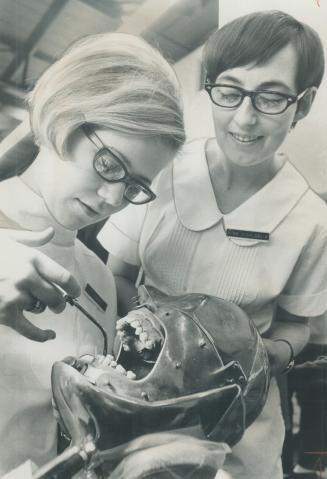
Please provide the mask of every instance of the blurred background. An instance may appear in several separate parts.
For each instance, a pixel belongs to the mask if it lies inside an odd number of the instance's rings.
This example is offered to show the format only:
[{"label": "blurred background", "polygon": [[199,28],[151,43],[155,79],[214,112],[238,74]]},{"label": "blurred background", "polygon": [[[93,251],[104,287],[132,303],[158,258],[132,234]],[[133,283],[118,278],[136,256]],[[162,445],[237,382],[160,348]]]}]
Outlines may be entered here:
[{"label": "blurred background", "polygon": [[[213,135],[209,98],[202,88],[204,75],[201,66],[202,45],[213,30],[236,17],[256,10],[279,9],[286,11],[315,28],[327,46],[327,0],[129,0],[0,0],[0,157],[7,158],[11,169],[15,158],[17,171],[35,155],[36,149],[27,133],[27,114],[24,98],[42,72],[75,40],[87,34],[109,31],[118,31],[138,34],[157,47],[174,66],[181,82],[184,98],[186,127],[189,138]],[[290,155],[291,160],[301,171],[316,191],[327,199],[327,136],[325,132],[327,123],[327,78],[325,77],[309,117],[292,131],[284,148]],[[8,175],[5,161],[0,168],[0,179]]]},{"label": "blurred background", "polygon": [[[201,87],[201,55],[199,49],[218,24],[218,0],[24,0],[0,0],[0,142],[0,155],[7,155],[9,162],[13,154],[19,161],[18,168],[36,152],[35,147],[26,134],[26,127],[15,129],[28,116],[24,100],[26,92],[32,89],[35,82],[47,67],[51,64],[76,40],[87,34],[111,31],[126,32],[140,35],[157,47],[171,63],[175,64],[187,92],[198,91]],[[2,178],[7,173],[2,170]],[[15,134],[9,134],[15,130]]]}]

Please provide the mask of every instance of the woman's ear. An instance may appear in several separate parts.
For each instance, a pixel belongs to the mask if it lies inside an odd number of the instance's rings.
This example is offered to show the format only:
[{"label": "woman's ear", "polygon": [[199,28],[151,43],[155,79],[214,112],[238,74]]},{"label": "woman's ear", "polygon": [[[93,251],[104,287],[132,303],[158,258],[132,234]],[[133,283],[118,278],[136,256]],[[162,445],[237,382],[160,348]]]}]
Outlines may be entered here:
[{"label": "woman's ear", "polygon": [[316,95],[317,89],[316,87],[312,86],[307,89],[303,97],[298,101],[297,108],[293,121],[292,126],[292,128],[294,128],[297,122],[307,116],[311,109],[314,99]]}]

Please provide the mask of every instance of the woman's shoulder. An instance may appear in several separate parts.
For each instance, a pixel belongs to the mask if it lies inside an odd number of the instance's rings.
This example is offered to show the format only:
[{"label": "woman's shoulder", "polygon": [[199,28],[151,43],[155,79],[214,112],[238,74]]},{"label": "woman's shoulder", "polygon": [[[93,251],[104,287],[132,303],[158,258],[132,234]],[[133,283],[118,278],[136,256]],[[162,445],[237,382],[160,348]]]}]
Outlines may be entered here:
[{"label": "woman's shoulder", "polygon": [[305,215],[309,217],[314,221],[319,223],[321,222],[327,226],[327,205],[325,201],[310,187],[309,187],[303,196],[300,202],[300,207]]},{"label": "woman's shoulder", "polygon": [[206,137],[200,137],[202,138],[190,139],[183,145],[183,146],[175,158],[175,161],[180,161],[186,156],[194,154],[196,155],[205,153],[206,146],[210,144],[210,139]]},{"label": "woman's shoulder", "polygon": [[327,228],[327,204],[312,188],[305,177],[291,162],[287,161],[285,169],[287,177],[287,181],[291,190],[296,189],[298,198],[294,210],[294,212],[302,218],[302,222],[308,221],[309,223],[320,224]]},{"label": "woman's shoulder", "polygon": [[302,206],[304,215],[310,222],[314,228],[316,232],[320,232],[325,236],[327,241],[327,205],[325,201],[315,192],[310,188],[309,188],[304,197]]}]

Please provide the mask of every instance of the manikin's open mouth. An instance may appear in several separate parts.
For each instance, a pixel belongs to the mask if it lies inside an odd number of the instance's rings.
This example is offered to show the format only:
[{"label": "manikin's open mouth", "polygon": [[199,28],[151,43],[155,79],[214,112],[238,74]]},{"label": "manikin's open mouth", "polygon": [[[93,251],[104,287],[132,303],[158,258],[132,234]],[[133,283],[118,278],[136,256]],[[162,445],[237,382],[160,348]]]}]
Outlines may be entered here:
[{"label": "manikin's open mouth", "polygon": [[154,367],[164,343],[165,337],[165,331],[158,318],[154,316],[150,310],[145,307],[142,307],[131,312],[125,317],[117,321],[116,325],[117,335],[121,342],[119,353],[115,359],[112,355],[94,357],[90,356],[86,356],[76,360],[72,366],[86,376],[92,383],[103,386],[111,384],[109,380],[112,375],[124,376],[130,380],[138,380],[142,379],[148,375]]},{"label": "manikin's open mouth", "polygon": [[165,335],[164,330],[159,321],[147,308],[144,307],[134,310],[126,317],[118,320],[116,325],[117,335],[121,341],[121,349],[117,361],[126,371],[130,371],[134,373],[136,379],[141,379],[147,375],[151,371],[155,364],[163,345]]}]

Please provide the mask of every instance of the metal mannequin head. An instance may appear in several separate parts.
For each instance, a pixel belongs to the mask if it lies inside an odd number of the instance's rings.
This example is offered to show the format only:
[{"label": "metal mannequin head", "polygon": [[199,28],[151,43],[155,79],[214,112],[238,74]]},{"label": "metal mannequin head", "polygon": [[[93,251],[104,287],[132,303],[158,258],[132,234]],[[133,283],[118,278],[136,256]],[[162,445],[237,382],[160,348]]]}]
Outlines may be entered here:
[{"label": "metal mannequin head", "polygon": [[[269,378],[268,360],[260,335],[245,313],[236,305],[214,297],[202,294],[188,294],[183,296],[169,297],[151,288],[142,290],[140,306],[118,322],[122,346],[116,360],[106,365],[98,364],[90,358],[69,358],[54,365],[52,379],[54,397],[63,425],[75,444],[91,436],[100,450],[109,449],[144,434],[186,428],[199,427],[204,436],[212,440],[226,442],[231,445],[239,440],[245,429],[259,414],[265,402]],[[126,368],[134,372],[126,375]]]}]

